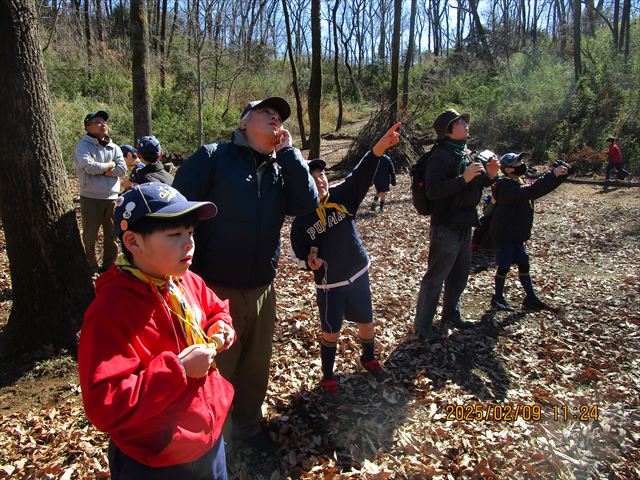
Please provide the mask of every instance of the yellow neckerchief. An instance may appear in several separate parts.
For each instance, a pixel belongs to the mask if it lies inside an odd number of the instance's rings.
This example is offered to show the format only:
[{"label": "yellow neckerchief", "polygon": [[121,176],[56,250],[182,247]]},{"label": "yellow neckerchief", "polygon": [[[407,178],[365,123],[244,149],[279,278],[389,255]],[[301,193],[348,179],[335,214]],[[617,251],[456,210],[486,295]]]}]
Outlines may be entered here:
[{"label": "yellow neckerchief", "polygon": [[[157,278],[146,274],[132,265],[123,254],[119,254],[115,264],[122,270],[128,272],[138,279],[150,285],[166,308],[179,319],[184,338],[188,346],[198,344],[211,344],[215,348],[218,342],[207,335],[201,327],[200,322],[202,315],[201,309],[196,305],[188,301],[186,292],[180,283],[175,277],[168,276],[163,279]],[[158,288],[165,288],[169,296],[170,303],[167,302],[160,292]]]},{"label": "yellow neckerchief", "polygon": [[317,209],[316,208],[316,213],[323,227],[326,225],[326,208],[332,208],[340,212],[350,216],[353,216],[344,205],[328,202],[330,194],[327,194],[325,198],[321,201]]}]

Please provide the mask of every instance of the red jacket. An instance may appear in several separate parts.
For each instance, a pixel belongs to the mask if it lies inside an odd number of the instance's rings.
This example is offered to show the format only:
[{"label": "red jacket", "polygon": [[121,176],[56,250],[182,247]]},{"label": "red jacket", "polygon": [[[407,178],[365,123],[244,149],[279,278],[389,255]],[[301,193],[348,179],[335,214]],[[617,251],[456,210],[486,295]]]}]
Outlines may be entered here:
[{"label": "red jacket", "polygon": [[612,143],[610,147],[608,147],[607,151],[607,155],[609,159],[609,162],[613,164],[617,164],[622,163],[622,157],[620,149],[618,145],[614,143]]},{"label": "red jacket", "polygon": [[[159,467],[194,461],[211,449],[219,436],[233,397],[233,387],[213,368],[206,377],[196,379],[187,377],[177,354],[187,346],[178,321],[170,316],[166,308],[150,286],[114,266],[97,279],[96,286],[96,298],[86,311],[79,343],[78,364],[83,401],[87,417],[99,429],[108,433],[115,444],[127,455],[148,466]],[[180,280],[189,296],[202,308],[204,330],[219,319],[231,325],[228,302],[220,300],[195,273],[187,272]]]}]

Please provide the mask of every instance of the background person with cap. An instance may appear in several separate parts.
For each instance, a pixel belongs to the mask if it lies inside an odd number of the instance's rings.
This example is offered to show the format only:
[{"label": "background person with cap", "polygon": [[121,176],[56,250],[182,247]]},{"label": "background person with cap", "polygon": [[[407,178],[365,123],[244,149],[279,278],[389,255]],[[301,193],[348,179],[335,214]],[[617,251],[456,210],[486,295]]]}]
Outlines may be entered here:
[{"label": "background person with cap", "polygon": [[136,169],[131,176],[131,184],[133,186],[150,182],[160,182],[168,185],[172,185],[174,178],[171,174],[167,172],[161,160],[163,154],[160,143],[155,136],[144,136],[137,140],[136,145],[137,154],[144,164],[142,168]]},{"label": "background person with cap", "polygon": [[250,102],[243,111],[238,128],[232,134],[231,142],[205,145],[189,158],[176,173],[174,186],[189,199],[214,201],[222,210],[216,218],[202,223],[196,231],[196,249],[193,261],[193,270],[204,278],[210,288],[221,298],[229,300],[231,312],[239,339],[233,347],[218,358],[218,365],[222,373],[234,386],[236,390],[227,439],[243,443],[259,451],[271,453],[277,448],[260,426],[261,408],[267,389],[275,315],[275,291],[272,283],[280,255],[280,231],[286,215],[300,215],[314,211],[319,201],[316,186],[299,151],[291,146],[291,135],[282,125],[291,113],[289,104],[279,96]]},{"label": "background person with cap", "polygon": [[[120,189],[119,177],[126,174],[127,168],[120,147],[113,143],[108,135],[109,131],[107,122],[109,117],[106,111],[98,111],[87,114],[84,120],[84,127],[86,132],[77,145],[73,156],[79,180],[80,190],[80,204],[83,230],[82,237],[86,255],[90,268],[94,271],[104,271],[115,261],[117,254],[117,244],[113,217],[116,198]],[[100,227],[102,227],[104,242],[102,265],[99,269],[95,253],[95,245]]]},{"label": "background person with cap", "polygon": [[131,189],[133,186],[131,182],[131,177],[134,172],[138,169],[144,167],[144,163],[139,160],[136,149],[132,146],[127,144],[120,145],[120,146],[124,159],[127,166],[127,172],[125,176],[121,179],[121,186],[124,191]]},{"label": "background person with cap", "polygon": [[527,172],[527,167],[522,160],[524,153],[507,153],[500,158],[500,168],[504,175],[496,183],[494,191],[495,205],[490,224],[490,233],[495,243],[496,261],[497,269],[495,277],[495,292],[491,300],[491,306],[497,309],[509,311],[513,310],[506,300],[503,293],[506,277],[513,263],[517,264],[520,282],[526,294],[522,307],[535,310],[550,308],[535,295],[530,275],[529,257],[524,242],[530,238],[534,214],[533,200],[541,197],[557,188],[566,177],[568,171],[565,165],[560,165],[547,172],[532,183],[525,183],[521,177]]},{"label": "background person with cap", "polygon": [[425,171],[426,193],[432,204],[428,269],[421,281],[414,322],[417,335],[429,341],[437,341],[440,335],[433,329],[433,320],[444,283],[442,322],[449,322],[457,328],[469,328],[472,324],[461,320],[460,298],[466,286],[470,270],[471,254],[471,230],[478,222],[476,207],[481,199],[483,188],[493,183],[499,169],[499,161],[495,158],[491,159],[485,167],[479,162],[472,162],[465,144],[468,137],[470,115],[449,109],[438,116],[433,125],[438,137]]},{"label": "background person with cap", "polygon": [[616,170],[619,178],[623,179],[629,176],[629,172],[623,168],[623,160],[620,148],[613,136],[609,136],[606,140],[609,147],[604,152],[608,159],[605,174],[605,180],[609,180],[611,175],[612,170]]}]

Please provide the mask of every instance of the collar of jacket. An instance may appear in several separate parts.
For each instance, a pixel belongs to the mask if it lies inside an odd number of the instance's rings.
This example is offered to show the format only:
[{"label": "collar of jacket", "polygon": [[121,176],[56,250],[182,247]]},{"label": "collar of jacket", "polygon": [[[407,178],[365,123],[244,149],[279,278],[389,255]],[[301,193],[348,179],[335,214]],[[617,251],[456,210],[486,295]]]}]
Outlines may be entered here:
[{"label": "collar of jacket", "polygon": [[149,164],[147,164],[140,169],[146,172],[158,172],[164,170],[164,166],[161,161],[157,161]]},{"label": "collar of jacket", "polygon": [[96,145],[100,145],[105,147],[114,148],[115,146],[111,140],[110,137],[106,136],[104,140],[100,140],[95,137],[90,135],[88,133],[84,135],[84,137],[87,141]]},{"label": "collar of jacket", "polygon": [[[231,139],[233,144],[239,147],[248,149],[252,150],[249,142],[246,136],[242,130],[238,128],[238,129],[234,130],[232,134],[232,138]],[[271,155],[275,160],[275,151]]]}]

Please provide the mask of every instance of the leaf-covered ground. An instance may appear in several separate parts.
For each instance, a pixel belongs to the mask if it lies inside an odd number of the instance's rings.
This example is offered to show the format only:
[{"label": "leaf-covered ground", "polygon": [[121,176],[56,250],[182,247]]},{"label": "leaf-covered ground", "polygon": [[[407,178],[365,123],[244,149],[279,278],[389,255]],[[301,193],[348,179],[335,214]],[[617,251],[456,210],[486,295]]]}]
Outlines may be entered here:
[{"label": "leaf-covered ground", "polygon": [[[566,184],[537,203],[533,238],[528,245],[532,260],[532,278],[542,297],[559,308],[559,312],[492,313],[489,309],[495,267],[490,254],[477,254],[463,301],[464,316],[478,325],[470,331],[451,330],[443,342],[429,347],[412,336],[412,319],[419,281],[426,268],[429,221],[414,214],[408,197],[408,178],[402,175],[383,214],[371,214],[364,203],[357,223],[372,261],[371,275],[378,350],[389,375],[382,384],[372,379],[358,365],[359,347],[350,324],[340,342],[337,365],[346,401],[338,407],[325,404],[320,395],[319,325],[311,276],[283,258],[277,278],[279,320],[275,337],[270,386],[264,409],[267,430],[281,448],[273,458],[258,457],[245,450],[231,450],[228,455],[231,478],[551,478],[640,478],[640,299],[640,192],[636,189],[609,189],[595,186]],[[0,478],[107,478],[106,437],[89,425],[84,417],[74,371],[68,357],[42,361],[16,382],[3,381],[0,395]],[[1,250],[0,309],[5,317],[10,304],[5,256]],[[506,298],[515,306],[523,299],[514,269],[507,280]],[[288,251],[288,223],[283,232],[283,252]]]}]

